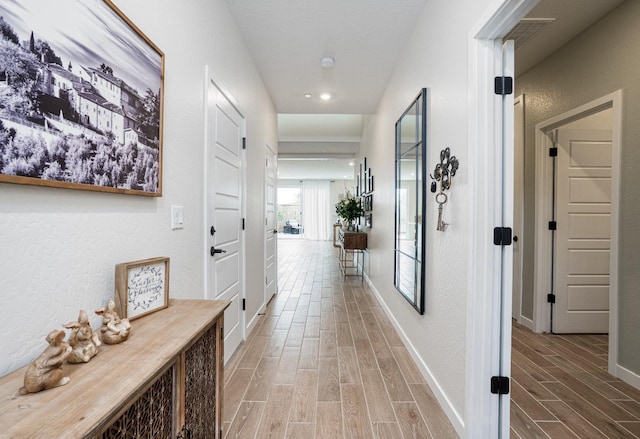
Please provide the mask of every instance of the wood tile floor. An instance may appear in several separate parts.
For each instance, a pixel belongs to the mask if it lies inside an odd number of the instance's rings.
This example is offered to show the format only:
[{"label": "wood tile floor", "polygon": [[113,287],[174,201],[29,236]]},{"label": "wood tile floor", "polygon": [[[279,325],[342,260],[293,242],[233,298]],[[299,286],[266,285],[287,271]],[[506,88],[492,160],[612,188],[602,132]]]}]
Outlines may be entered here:
[{"label": "wood tile floor", "polygon": [[611,438],[640,438],[640,391],[613,377],[607,373],[608,335],[566,335],[536,334],[514,323],[512,342],[511,432],[511,438],[555,438],[562,439]]},{"label": "wood tile floor", "polygon": [[[279,293],[272,300],[257,327],[225,368],[224,438],[357,439],[384,438],[457,438],[456,434],[369,288],[357,278],[343,278],[338,265],[337,250],[329,243],[300,240],[279,240]],[[536,334],[514,323],[512,345],[511,439],[543,438],[547,439],[640,438],[640,391],[606,373],[608,341],[607,335],[560,335]]]},{"label": "wood tile floor", "polygon": [[278,270],[279,292],[267,307],[266,313],[248,339],[232,357],[225,369],[223,428],[225,438],[357,439],[386,438],[422,438],[445,439],[458,437],[370,289],[357,278],[349,277],[345,281],[339,268],[336,248],[330,243],[299,240],[278,240]]}]

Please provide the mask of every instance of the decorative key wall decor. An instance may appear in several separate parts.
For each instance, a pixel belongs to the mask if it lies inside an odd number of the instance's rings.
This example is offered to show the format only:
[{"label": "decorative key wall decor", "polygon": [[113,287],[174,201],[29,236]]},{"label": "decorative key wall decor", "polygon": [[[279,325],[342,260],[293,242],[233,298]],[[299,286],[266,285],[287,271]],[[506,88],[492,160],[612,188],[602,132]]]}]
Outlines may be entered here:
[{"label": "decorative key wall decor", "polygon": [[432,180],[431,187],[431,193],[436,193],[435,200],[438,205],[438,210],[437,231],[445,231],[448,224],[443,221],[442,216],[444,206],[448,200],[448,195],[443,191],[451,189],[452,183],[452,179],[455,175],[459,166],[459,161],[455,156],[451,156],[450,148],[446,147],[440,154],[440,162],[436,166],[433,173],[429,176]]}]

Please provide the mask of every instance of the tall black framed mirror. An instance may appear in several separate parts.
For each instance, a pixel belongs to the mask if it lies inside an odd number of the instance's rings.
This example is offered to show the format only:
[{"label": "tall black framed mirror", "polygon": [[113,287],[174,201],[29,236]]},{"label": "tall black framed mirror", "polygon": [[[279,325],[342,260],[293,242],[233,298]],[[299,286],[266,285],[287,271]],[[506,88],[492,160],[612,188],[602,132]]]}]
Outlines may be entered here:
[{"label": "tall black framed mirror", "polygon": [[427,89],[423,88],[395,124],[395,209],[394,284],[396,288],[420,314],[424,314],[425,292],[425,239],[426,205],[425,201],[426,193],[426,148],[427,122],[426,117]]}]

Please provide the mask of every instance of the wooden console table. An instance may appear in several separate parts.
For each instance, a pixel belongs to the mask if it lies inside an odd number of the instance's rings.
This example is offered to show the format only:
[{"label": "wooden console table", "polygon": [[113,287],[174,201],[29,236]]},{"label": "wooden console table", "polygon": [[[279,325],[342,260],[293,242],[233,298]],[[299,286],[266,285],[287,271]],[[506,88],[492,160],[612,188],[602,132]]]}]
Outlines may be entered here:
[{"label": "wooden console table", "polygon": [[[339,253],[340,267],[344,276],[360,276],[363,282],[364,262],[364,252],[367,247],[367,234],[364,232],[350,232],[340,228],[338,237],[340,248]],[[362,258],[362,264],[358,263]]]},{"label": "wooden console table", "polygon": [[0,438],[100,438],[104,439],[127,438],[145,439],[204,438],[217,439],[221,437],[223,390],[223,314],[230,302],[205,300],[171,300],[168,308],[133,321],[130,338],[121,344],[100,346],[99,354],[86,364],[63,364],[64,375],[70,377],[70,382],[63,386],[33,394],[19,395],[26,367],[15,371],[0,379]]}]

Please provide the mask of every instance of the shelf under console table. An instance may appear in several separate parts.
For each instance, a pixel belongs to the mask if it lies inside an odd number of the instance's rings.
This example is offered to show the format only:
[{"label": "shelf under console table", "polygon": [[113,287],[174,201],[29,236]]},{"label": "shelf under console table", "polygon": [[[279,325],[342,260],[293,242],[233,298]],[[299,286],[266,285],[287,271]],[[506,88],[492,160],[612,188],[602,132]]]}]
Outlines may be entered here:
[{"label": "shelf under console table", "polygon": [[340,267],[344,276],[360,276],[363,282],[364,262],[364,252],[367,248],[367,233],[363,232],[356,232],[346,231],[340,228],[338,234]]},{"label": "shelf under console table", "polygon": [[99,438],[103,439],[122,438],[152,439],[197,438],[220,439],[222,426],[223,380],[223,341],[224,311],[230,304],[226,301],[202,300],[170,300],[168,308],[133,320],[130,338],[121,344],[100,346],[98,355],[87,364],[63,364],[64,375],[70,377],[70,382],[63,386],[27,395],[19,395],[26,367],[19,369],[0,379],[0,438]]}]

